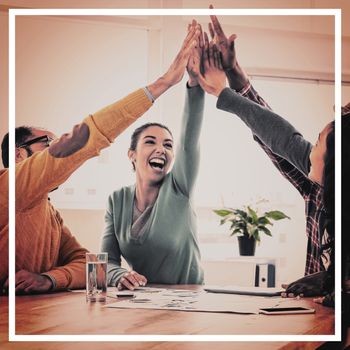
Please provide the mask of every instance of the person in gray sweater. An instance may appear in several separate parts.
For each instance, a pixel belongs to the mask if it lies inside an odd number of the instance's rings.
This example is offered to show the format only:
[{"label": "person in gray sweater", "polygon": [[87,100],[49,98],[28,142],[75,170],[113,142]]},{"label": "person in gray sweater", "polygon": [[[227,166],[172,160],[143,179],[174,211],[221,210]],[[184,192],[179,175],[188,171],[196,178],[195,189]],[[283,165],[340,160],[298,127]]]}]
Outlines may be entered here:
[{"label": "person in gray sweater", "polygon": [[[332,213],[325,206],[324,197],[325,164],[327,159],[332,159],[332,149],[329,145],[334,134],[334,123],[329,123],[320,133],[315,146],[309,142],[286,120],[277,114],[271,111],[267,104],[258,94],[251,85],[247,76],[237,61],[234,45],[235,35],[226,37],[216,16],[211,16],[212,23],[208,26],[213,40],[210,44],[205,32],[205,49],[208,53],[203,55],[204,75],[200,70],[192,72],[197,78],[200,84],[205,91],[218,97],[217,108],[234,114],[240,118],[251,130],[255,139],[264,150],[284,177],[288,179],[299,192],[305,201],[306,219],[306,230],[308,241],[305,272],[306,277],[285,286],[287,293],[310,295],[320,295],[328,293],[334,288],[334,273],[327,271],[322,260],[322,256],[328,256],[326,248],[334,247],[334,239],[333,228],[328,225]],[[230,88],[226,88],[226,77],[229,83]],[[332,261],[332,256],[328,257]]]},{"label": "person in gray sweater", "polygon": [[[194,77],[190,73],[188,82],[180,136],[175,159],[173,138],[169,128],[159,123],[145,124],[134,131],[128,155],[136,175],[136,185],[121,188],[110,195],[105,216],[105,229],[102,240],[102,251],[108,252],[108,284],[123,289],[130,289],[150,283],[173,284],[203,284],[203,271],[200,264],[200,253],[198,245],[196,222],[192,201],[192,196],[199,165],[199,137],[203,118],[204,100],[204,92]],[[121,266],[122,255],[132,269],[129,271]],[[192,54],[200,57],[202,39]],[[193,60],[188,63],[190,67]]]}]

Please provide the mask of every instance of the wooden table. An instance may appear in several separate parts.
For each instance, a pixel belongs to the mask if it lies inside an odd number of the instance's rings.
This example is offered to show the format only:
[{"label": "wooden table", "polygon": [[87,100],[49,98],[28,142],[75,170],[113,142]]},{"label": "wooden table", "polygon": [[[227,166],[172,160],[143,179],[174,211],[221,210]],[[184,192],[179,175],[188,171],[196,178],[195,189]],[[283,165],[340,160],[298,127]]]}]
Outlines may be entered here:
[{"label": "wooden table", "polygon": [[[173,334],[219,335],[274,334],[310,334],[317,335],[334,334],[334,310],[314,303],[307,298],[298,301],[299,305],[315,308],[316,314],[292,315],[285,316],[279,315],[270,316],[262,315],[244,315],[221,313],[187,312],[179,311],[105,308],[99,303],[85,303],[85,293],[61,292],[41,295],[21,296],[16,297],[16,334],[32,335],[49,334],[113,334],[118,335],[129,334],[158,334],[162,335]],[[91,349],[170,350],[179,349],[183,350],[260,349],[266,350],[281,349],[314,349],[322,343],[270,342],[252,343],[222,342],[211,343],[195,342],[120,342],[88,343],[66,342],[8,342],[8,297],[0,297],[1,301],[0,342],[0,349],[26,349],[31,350],[50,349],[82,349],[87,350]],[[198,290],[200,286],[182,286],[171,286],[175,288]],[[108,298],[107,304],[117,299]],[[296,302],[290,300],[291,305]]]}]

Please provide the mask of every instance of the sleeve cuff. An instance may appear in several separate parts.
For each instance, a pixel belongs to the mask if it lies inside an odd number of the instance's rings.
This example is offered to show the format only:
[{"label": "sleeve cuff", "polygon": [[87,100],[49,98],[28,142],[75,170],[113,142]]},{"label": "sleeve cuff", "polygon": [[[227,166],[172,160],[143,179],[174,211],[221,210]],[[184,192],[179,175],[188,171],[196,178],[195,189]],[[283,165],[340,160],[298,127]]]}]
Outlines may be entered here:
[{"label": "sleeve cuff", "polygon": [[52,285],[53,286],[49,289],[51,290],[55,289],[57,285],[56,281],[54,277],[46,273],[41,273],[41,275],[46,277],[51,281]]},{"label": "sleeve cuff", "polygon": [[244,96],[248,94],[252,87],[251,83],[250,82],[249,80],[248,82],[241,90],[237,91],[236,92],[240,95]]},{"label": "sleeve cuff", "polygon": [[154,97],[147,87],[144,87],[143,90],[144,91],[146,95],[153,104],[155,100],[155,98]]}]

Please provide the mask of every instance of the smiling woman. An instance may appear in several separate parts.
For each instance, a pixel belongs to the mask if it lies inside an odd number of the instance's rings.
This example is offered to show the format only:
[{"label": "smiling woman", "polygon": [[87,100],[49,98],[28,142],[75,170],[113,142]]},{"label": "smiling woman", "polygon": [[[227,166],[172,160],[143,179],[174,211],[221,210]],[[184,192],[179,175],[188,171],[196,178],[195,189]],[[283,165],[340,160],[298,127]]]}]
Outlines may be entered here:
[{"label": "smiling woman", "polygon": [[[204,92],[193,75],[189,73],[181,133],[176,160],[172,169],[174,158],[172,132],[165,126],[158,123],[148,123],[135,130],[132,136],[128,156],[136,173],[136,185],[121,188],[110,195],[105,220],[106,225],[102,241],[102,251],[108,252],[108,285],[131,289],[147,283],[184,284],[203,284],[203,273],[200,263],[200,255],[194,214],[191,203],[194,185],[199,170],[199,137],[203,118],[204,100]],[[121,267],[121,256],[123,256],[131,268],[131,272]],[[199,54],[201,49],[198,44],[191,55]],[[191,60],[186,60],[188,73],[190,65]],[[191,29],[197,25],[193,20]],[[174,62],[181,57],[179,53]],[[150,95],[154,95],[153,91],[149,91]]]},{"label": "smiling woman", "polygon": [[[146,124],[135,130],[132,136],[131,144],[128,154],[136,174],[136,185],[125,187],[111,194],[105,218],[106,226],[102,242],[102,250],[109,253],[108,276],[109,285],[132,289],[147,282],[173,284],[203,284],[203,272],[200,266],[200,256],[194,214],[191,204],[192,193],[199,166],[199,153],[198,142],[203,117],[204,93],[200,86],[188,87],[182,126],[182,130],[176,159],[172,168],[174,158],[172,134],[168,128],[163,125],[155,123]],[[133,269],[129,271],[121,267],[121,255]]]}]

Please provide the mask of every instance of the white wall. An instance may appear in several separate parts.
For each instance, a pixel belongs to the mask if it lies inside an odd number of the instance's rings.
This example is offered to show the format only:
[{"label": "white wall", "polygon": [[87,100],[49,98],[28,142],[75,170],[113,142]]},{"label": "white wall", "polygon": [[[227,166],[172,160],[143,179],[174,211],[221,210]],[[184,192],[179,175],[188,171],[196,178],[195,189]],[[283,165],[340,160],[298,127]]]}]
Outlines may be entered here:
[{"label": "white wall", "polygon": [[[85,116],[114,101],[134,89],[145,85],[166,70],[181,44],[188,18],[171,16],[166,18],[144,18],[102,19],[42,18],[20,18],[17,23],[16,50],[16,125],[26,124],[46,127],[58,134],[68,131]],[[198,211],[201,246],[204,259],[222,259],[237,255],[237,242],[229,237],[225,227],[219,227],[217,219],[210,209],[223,205],[235,206],[249,203],[260,197],[271,200],[267,208],[284,210],[292,219],[276,224],[273,229],[274,238],[264,237],[257,256],[273,256],[280,260],[280,280],[291,280],[303,275],[306,250],[304,204],[298,193],[279,175],[265,155],[254,142],[249,131],[235,116],[216,110],[214,97],[207,96],[204,122],[201,140],[202,159],[195,200]],[[267,19],[224,17],[226,32],[238,32],[237,47],[240,61],[249,73],[263,72],[275,75],[282,72],[290,77],[315,77],[321,79],[332,75],[334,64],[334,45],[332,36],[317,29],[332,27],[331,18],[288,18],[285,22],[278,18]],[[108,194],[116,188],[133,182],[133,174],[126,156],[131,131],[135,128],[136,124],[119,137],[114,146],[104,151],[101,156],[88,162],[52,195],[53,202],[63,213],[68,225],[85,246],[93,250],[98,249],[105,202]],[[284,116],[312,142],[326,123],[333,118],[333,86],[313,82],[252,79],[254,85],[277,112]],[[178,133],[185,86],[184,82],[165,94],[138,124],[151,120],[161,120],[174,131],[175,140]],[[350,100],[350,89],[346,87],[345,98]],[[208,19],[199,18],[204,25]]]}]

